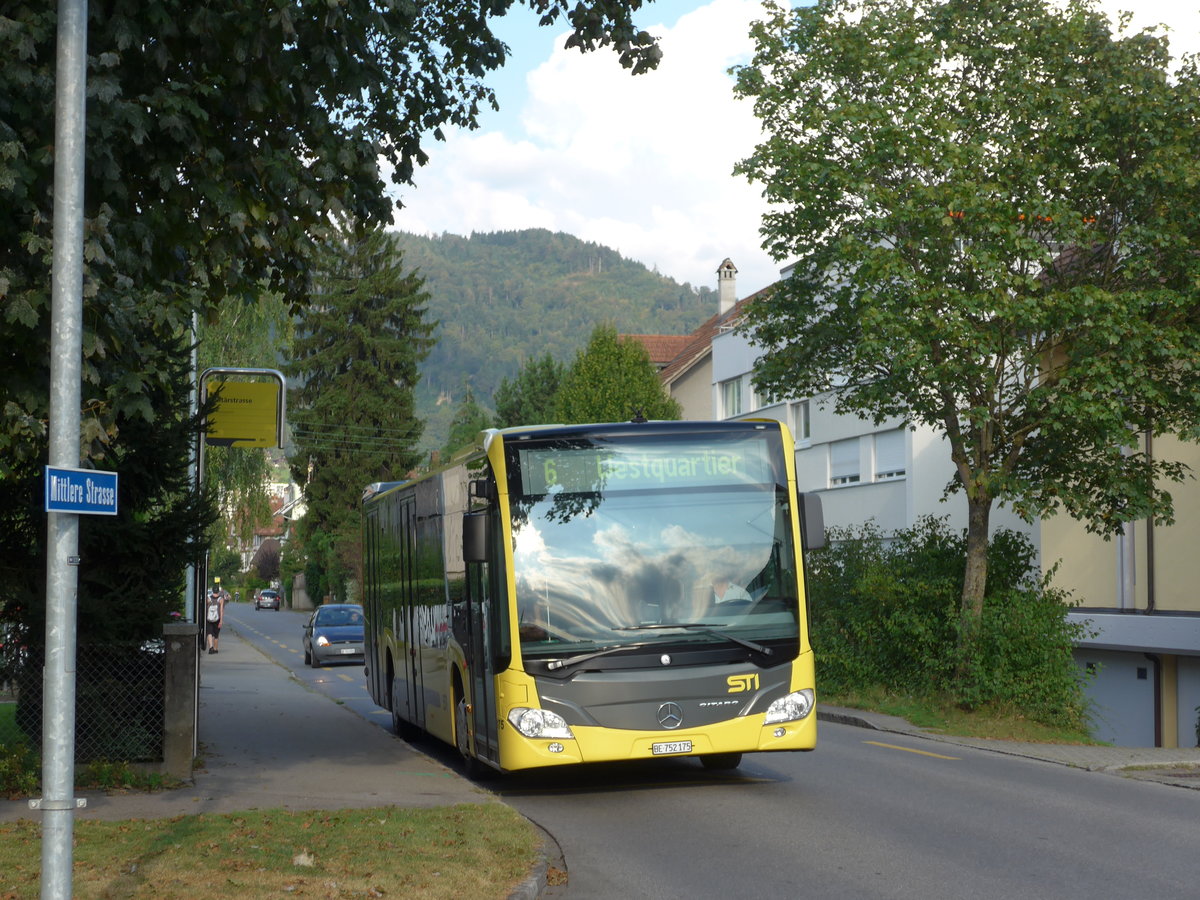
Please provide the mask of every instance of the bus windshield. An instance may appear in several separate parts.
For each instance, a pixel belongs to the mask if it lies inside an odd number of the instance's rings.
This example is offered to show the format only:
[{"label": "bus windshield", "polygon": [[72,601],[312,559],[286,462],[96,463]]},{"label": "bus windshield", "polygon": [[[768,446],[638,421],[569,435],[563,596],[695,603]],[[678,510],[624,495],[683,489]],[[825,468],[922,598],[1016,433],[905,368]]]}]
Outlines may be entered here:
[{"label": "bus windshield", "polygon": [[692,434],[674,438],[580,438],[512,447],[508,457],[518,624],[523,658],[549,660],[551,669],[573,661],[616,666],[626,651],[696,651],[715,661],[713,650],[776,665],[798,652],[797,572],[779,433],[766,430],[717,435]]}]

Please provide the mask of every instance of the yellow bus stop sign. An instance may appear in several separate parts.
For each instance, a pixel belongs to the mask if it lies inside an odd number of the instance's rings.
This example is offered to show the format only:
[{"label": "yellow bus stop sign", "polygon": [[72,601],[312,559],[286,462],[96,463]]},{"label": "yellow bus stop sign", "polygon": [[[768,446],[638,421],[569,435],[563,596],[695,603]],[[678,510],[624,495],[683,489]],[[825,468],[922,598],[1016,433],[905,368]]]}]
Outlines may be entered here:
[{"label": "yellow bus stop sign", "polygon": [[217,381],[209,389],[209,393],[216,394],[216,407],[208,418],[207,445],[246,448],[258,447],[271,448],[279,446],[279,426],[281,385],[276,383]]}]

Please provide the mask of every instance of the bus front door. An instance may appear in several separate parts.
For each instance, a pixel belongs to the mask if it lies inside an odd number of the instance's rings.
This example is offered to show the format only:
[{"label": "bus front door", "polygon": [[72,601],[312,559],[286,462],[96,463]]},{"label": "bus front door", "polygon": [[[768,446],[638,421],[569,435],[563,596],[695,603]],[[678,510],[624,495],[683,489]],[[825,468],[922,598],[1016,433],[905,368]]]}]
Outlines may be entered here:
[{"label": "bus front door", "polygon": [[495,702],[494,675],[494,656],[491,639],[490,619],[492,598],[490,592],[489,563],[467,563],[468,664],[471,684],[472,726],[474,737],[473,751],[478,758],[498,763],[498,739]]}]

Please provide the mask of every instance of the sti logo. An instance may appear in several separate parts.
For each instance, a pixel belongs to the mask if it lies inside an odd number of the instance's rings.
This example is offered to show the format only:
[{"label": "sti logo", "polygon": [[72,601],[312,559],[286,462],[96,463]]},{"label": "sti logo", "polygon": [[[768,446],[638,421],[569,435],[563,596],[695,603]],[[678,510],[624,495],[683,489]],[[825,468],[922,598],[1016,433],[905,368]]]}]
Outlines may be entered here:
[{"label": "sti logo", "polygon": [[756,673],[741,675],[732,675],[727,678],[728,689],[727,693],[738,693],[759,689],[759,675]]}]

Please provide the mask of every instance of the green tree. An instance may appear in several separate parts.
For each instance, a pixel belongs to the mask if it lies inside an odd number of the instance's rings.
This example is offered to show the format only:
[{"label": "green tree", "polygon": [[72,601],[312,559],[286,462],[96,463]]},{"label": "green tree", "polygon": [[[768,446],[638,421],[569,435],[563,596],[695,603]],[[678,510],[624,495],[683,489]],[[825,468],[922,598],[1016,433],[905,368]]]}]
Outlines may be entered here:
[{"label": "green tree", "polygon": [[871,522],[852,529],[831,529],[831,542],[806,557],[812,640],[820,655],[822,684],[826,693],[901,692],[928,698],[953,698],[965,708],[1009,708],[1034,721],[1084,729],[1088,704],[1071,649],[1088,629],[1067,620],[1070,596],[1052,587],[1037,565],[1037,550],[1025,536],[1002,529],[993,535],[990,547],[991,573],[978,646],[964,677],[958,675],[958,605],[963,574],[964,536],[950,529],[945,519],[921,518],[910,527],[885,536]]},{"label": "green tree", "polygon": [[[92,385],[118,384],[145,362],[147,353],[159,369],[141,388],[147,409],[121,412],[111,421],[113,434],[90,451],[97,468],[119,473],[118,513],[114,516],[81,516],[79,539],[78,635],[81,644],[144,640],[161,634],[161,626],[170,611],[179,612],[186,562],[203,558],[204,534],[216,515],[211,503],[193,492],[187,465],[200,422],[190,414],[190,355],[182,333],[161,333],[154,323],[131,318],[124,321],[126,342],[95,363]],[[46,521],[41,499],[42,470],[35,460],[18,456],[0,477],[0,620],[17,624],[31,644],[40,644],[44,631]]]},{"label": "green tree", "polygon": [[651,419],[678,419],[681,414],[679,404],[667,395],[644,346],[634,340],[621,340],[613,326],[601,325],[595,328],[587,347],[580,351],[564,375],[555,398],[554,420],[565,423],[578,423],[626,421],[638,415]]},{"label": "green tree", "polygon": [[[417,3],[260,3],[249,0],[217,0],[202,4],[148,0],[91,6],[88,27],[85,209],[82,461],[97,463],[141,452],[130,443],[143,424],[158,438],[177,434],[178,417],[188,415],[166,383],[185,391],[190,376],[176,365],[195,309],[207,309],[228,297],[254,302],[267,284],[292,307],[304,303],[315,234],[332,213],[344,211],[365,222],[389,222],[394,209],[386,184],[408,184],[443,124],[471,128],[496,97],[484,81],[510,53],[490,25],[514,6],[513,0],[498,0],[474,7],[452,0]],[[57,5],[8,2],[0,19],[0,336],[0,479],[16,498],[36,497],[46,449],[55,124],[46,102],[55,95]],[[630,18],[642,0],[524,0],[546,26],[568,23],[570,45],[584,51],[610,46],[635,74],[655,66],[659,48]],[[32,551],[32,572],[44,571],[26,540],[36,529],[36,510],[0,517],[15,561]],[[199,551],[188,536],[166,527],[157,537],[185,542],[161,547],[171,564],[156,577],[177,592],[183,565]],[[186,484],[186,457],[171,448],[157,462],[182,468],[155,476],[164,485]],[[153,520],[178,499],[149,492],[142,497],[155,507],[129,511]],[[7,607],[30,610],[24,600],[0,586]],[[122,472],[122,501],[138,493]],[[116,547],[136,567],[134,543]],[[192,528],[191,515],[167,521]]]},{"label": "green tree", "polygon": [[213,583],[215,578],[220,578],[222,585],[232,591],[232,585],[238,580],[238,576],[242,573],[242,558],[235,550],[222,546],[217,546],[211,551],[207,569],[209,584]]},{"label": "green tree", "polygon": [[[421,278],[403,270],[403,257],[382,228],[362,229],[346,224],[330,233],[318,259],[319,267],[311,305],[303,313],[287,373],[297,386],[290,391],[289,407],[296,453],[292,461],[293,475],[304,490],[308,509],[300,524],[305,534],[319,533],[330,538],[324,561],[326,577],[331,570],[352,574],[357,556],[358,509],[364,487],[372,482],[402,479],[420,459],[415,449],[422,427],[414,415],[413,391],[419,378],[418,365],[430,349],[435,324],[425,321],[426,296]],[[326,587],[337,590],[339,582]]]},{"label": "green tree", "polygon": [[248,568],[256,573],[258,578],[265,582],[270,583],[278,580],[281,569],[281,550],[279,542],[272,538],[263,541],[254,555]]},{"label": "green tree", "polygon": [[548,354],[527,361],[512,380],[504,377],[492,397],[496,408],[496,425],[501,428],[519,425],[545,424],[553,420],[555,397],[565,373],[565,366]]},{"label": "green tree", "polygon": [[471,444],[475,439],[479,432],[492,426],[492,419],[488,412],[475,398],[472,390],[468,388],[465,397],[456,410],[450,426],[448,441],[442,451],[442,458],[447,461],[459,450]]},{"label": "green tree", "polygon": [[[338,209],[367,222],[390,222],[393,210],[384,183],[407,184],[427,158],[425,143],[445,125],[474,128],[482,109],[498,105],[484,78],[504,64],[511,50],[492,32],[491,23],[517,5],[513,0],[493,0],[474,8],[453,0],[418,3],[381,3],[365,0],[312,4],[219,0],[198,6],[173,0],[91,8],[88,36],[87,197],[89,276],[106,285],[198,286],[208,299],[256,295],[264,278],[291,302],[302,302],[311,231]],[[46,114],[46,97],[54,97],[56,14],[53,4],[7,5],[0,40],[5,65],[0,73],[0,182],[6,215],[0,231],[0,291],[16,298],[18,319],[43,314],[51,213],[54,119]],[[655,67],[660,54],[654,39],[631,22],[642,0],[522,0],[548,26],[569,25],[568,45],[586,51],[611,46],[635,74]]]},{"label": "green tree", "polygon": [[773,11],[753,28],[756,56],[736,73],[738,93],[752,99],[767,136],[737,170],[762,184],[774,208],[764,219],[765,245],[776,259],[796,259],[796,273],[750,310],[746,321],[764,352],[756,384],[774,395],[813,396],[832,390],[836,410],[876,420],[895,415],[942,430],[969,510],[959,638],[969,647],[984,611],[989,513],[998,500],[1028,519],[1063,510],[1107,535],[1135,517],[1169,521],[1173,511],[1162,481],[1181,478],[1180,467],[1137,450],[1136,434],[1190,433],[1200,413],[1198,301],[1200,297],[1200,87],[1195,60],[1187,60],[1172,78],[1166,41],[1150,32],[1127,36],[1086,2],[1050,3],[1043,0],[819,0],[813,8]]}]

